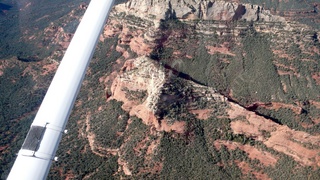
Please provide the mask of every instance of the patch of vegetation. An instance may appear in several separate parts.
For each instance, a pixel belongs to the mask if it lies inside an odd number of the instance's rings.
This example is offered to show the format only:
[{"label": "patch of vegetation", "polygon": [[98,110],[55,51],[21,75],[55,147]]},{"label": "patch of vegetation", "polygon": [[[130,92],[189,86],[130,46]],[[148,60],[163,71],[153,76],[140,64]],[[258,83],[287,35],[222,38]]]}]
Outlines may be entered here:
[{"label": "patch of vegetation", "polygon": [[92,115],[90,121],[90,123],[91,129],[89,130],[95,134],[95,143],[102,147],[111,148],[118,148],[122,145],[123,141],[123,137],[117,134],[118,133],[122,133],[124,132],[127,125],[127,122],[129,118],[129,114],[124,111],[121,107],[122,103],[118,102],[115,100],[111,100],[104,106],[101,112]]},{"label": "patch of vegetation", "polygon": [[[320,126],[317,126],[313,125],[313,121],[312,121],[311,117],[317,117],[317,114],[319,114],[318,110],[315,108],[311,106],[310,109],[304,109],[302,113],[300,114],[296,114],[289,109],[283,108],[278,109],[280,110],[270,110],[262,108],[257,108],[257,112],[273,119],[276,119],[280,124],[287,125],[289,128],[301,131],[304,131],[312,134],[316,134],[320,131],[316,128]],[[303,127],[303,124],[308,125],[312,126],[308,128]]]},{"label": "patch of vegetation", "polygon": [[0,96],[1,122],[17,119],[26,113],[34,110],[40,105],[41,101],[45,94],[45,89],[35,89],[35,83],[32,76],[27,74],[22,76],[24,68],[18,65],[14,67],[4,69],[4,74],[0,78],[0,83],[1,81],[0,87],[1,89]]},{"label": "patch of vegetation", "polygon": [[[319,49],[318,43],[313,40],[314,39],[304,38],[302,42],[297,43],[292,41],[288,44],[297,44],[295,45],[287,45],[288,43],[284,44],[274,43],[272,44],[278,48],[283,48],[284,52],[288,55],[288,58],[277,58],[276,61],[278,63],[284,65],[284,67],[276,67],[283,72],[288,73],[280,76],[282,82],[285,84],[287,97],[286,98],[288,101],[293,102],[299,100],[311,99],[316,100],[318,99],[318,95],[320,88],[316,83],[312,77],[312,75],[320,71],[319,63],[317,60],[319,59],[317,53],[313,53],[307,50],[314,49]],[[281,42],[293,39],[298,39],[298,37],[309,37],[315,33],[308,31],[301,34],[299,33],[291,36],[294,38],[282,37]]]},{"label": "patch of vegetation", "polygon": [[162,90],[162,94],[160,96],[160,101],[159,101],[157,106],[158,108],[156,114],[161,119],[165,117],[167,117],[171,119],[176,119],[178,115],[179,116],[187,112],[187,107],[189,102],[188,98],[189,99],[192,93],[192,89],[188,86],[184,80],[173,76],[164,86]]},{"label": "patch of vegetation", "polygon": [[251,34],[246,35],[243,39],[243,49],[246,55],[243,58],[243,72],[235,78],[231,85],[231,89],[233,90],[234,96],[241,104],[249,104],[253,102],[258,101],[266,102],[279,100],[284,98],[283,92],[281,88],[280,80],[275,67],[273,64],[273,55],[270,49],[270,43],[267,36],[263,35],[254,32]]},{"label": "patch of vegetation", "polygon": [[145,101],[147,97],[147,91],[145,90],[129,90],[129,89],[125,87],[123,90],[127,93],[125,93],[126,98],[133,101],[137,101],[141,103]]},{"label": "patch of vegetation", "polygon": [[130,170],[133,174],[137,174],[139,172],[139,168],[145,167],[144,166],[144,161],[147,148],[142,145],[141,149],[137,149],[139,150],[137,152],[135,149],[139,143],[143,143],[142,142],[147,136],[147,135],[149,128],[148,126],[142,123],[142,120],[136,117],[131,117],[129,118],[133,121],[128,125],[128,129],[124,134],[124,138],[128,140],[124,145],[122,148],[123,156],[122,158],[129,164]]},{"label": "patch of vegetation", "polygon": [[119,179],[119,177],[113,175],[117,172],[118,168],[118,164],[117,159],[118,161],[118,156],[113,156],[106,160],[106,162],[102,163],[90,177],[90,179],[108,180]]},{"label": "patch of vegetation", "polygon": [[29,114],[24,116],[17,120],[0,119],[0,124],[1,126],[0,130],[1,134],[0,135],[0,147],[5,149],[1,150],[0,166],[0,175],[1,173],[0,179],[6,179],[13,165],[15,158],[16,160],[16,155],[21,147],[24,141],[26,135],[35,116],[35,113],[31,113]]},{"label": "patch of vegetation", "polygon": [[210,114],[215,117],[222,116],[228,116],[227,114],[227,110],[226,112],[228,105],[227,103],[222,101],[222,102],[217,101],[216,103],[215,100],[210,100],[208,104],[210,105],[207,107],[213,109],[213,112]]},{"label": "patch of vegetation", "polygon": [[[194,120],[189,121],[189,130],[193,129],[183,136],[176,137],[174,133],[165,133],[161,141],[161,153],[164,159],[164,163],[160,178],[163,179],[231,179],[240,178],[242,175],[240,170],[237,166],[230,162],[230,153],[226,150],[221,149],[219,153],[216,149],[213,154],[208,147],[213,145],[208,145],[205,137],[204,130],[204,126],[201,121],[193,119]],[[216,164],[221,161],[225,162],[223,167]]]},{"label": "patch of vegetation", "polygon": [[205,135],[207,139],[210,139],[210,142],[213,143],[215,139],[216,140],[220,140],[219,139],[223,140],[230,141],[238,142],[244,144],[248,144],[252,145],[252,146],[256,144],[255,140],[251,137],[248,137],[243,134],[234,134],[232,131],[230,126],[231,120],[226,118],[217,118],[213,116],[203,122],[204,126]]},{"label": "patch of vegetation", "polygon": [[319,179],[320,175],[319,167],[316,171],[311,166],[304,167],[300,165],[300,164],[290,157],[285,155],[282,155],[280,159],[278,161],[274,168],[269,166],[264,169],[264,170],[268,175],[271,179],[283,179],[283,178],[287,179],[287,178],[295,180],[306,179],[314,180]]},{"label": "patch of vegetation", "polygon": [[21,147],[21,146],[28,131],[35,115],[36,110],[39,106],[45,93],[46,89],[42,88],[36,88],[32,75],[27,73],[23,76],[23,72],[26,67],[25,64],[15,63],[12,67],[8,67],[3,70],[3,75],[0,76],[0,133],[0,148],[4,148],[1,152],[0,165],[0,169],[1,179],[5,179],[9,172],[13,164],[13,162],[16,156],[15,155]]},{"label": "patch of vegetation", "polygon": [[[77,9],[79,5],[82,0],[66,1],[60,0],[54,1],[45,0],[41,1],[37,1],[31,6],[27,6],[27,2],[17,2],[7,1],[8,5],[12,6],[12,8],[8,10],[6,15],[0,15],[0,59],[9,57],[14,56],[18,56],[24,59],[30,59],[30,57],[36,57],[42,59],[46,57],[54,51],[57,47],[51,47],[53,49],[39,48],[39,44],[44,43],[41,41],[45,41],[39,33],[43,34],[43,30],[52,22],[59,20],[63,16],[70,12],[71,9]],[[27,33],[31,36],[37,33],[39,37],[36,37],[36,40],[24,40],[20,37],[25,37]],[[84,11],[80,12],[83,13]]]}]

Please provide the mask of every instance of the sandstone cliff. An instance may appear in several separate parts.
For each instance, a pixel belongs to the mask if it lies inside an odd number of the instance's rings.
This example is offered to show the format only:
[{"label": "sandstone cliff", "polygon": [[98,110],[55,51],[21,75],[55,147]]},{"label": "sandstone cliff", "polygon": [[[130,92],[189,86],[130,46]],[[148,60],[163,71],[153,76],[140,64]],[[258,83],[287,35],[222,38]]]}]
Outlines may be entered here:
[{"label": "sandstone cliff", "polygon": [[284,18],[277,16],[271,15],[270,10],[265,10],[261,7],[256,5],[250,4],[241,4],[236,2],[232,2],[219,0],[215,1],[209,0],[194,0],[190,1],[168,0],[156,0],[146,1],[130,0],[126,3],[117,7],[117,8],[121,9],[125,9],[126,12],[134,14],[141,17],[154,17],[157,19],[168,19],[172,18],[185,19],[192,19],[215,20],[223,20],[227,21],[234,20],[239,20],[256,21],[260,20],[269,22],[270,21],[284,21]]}]

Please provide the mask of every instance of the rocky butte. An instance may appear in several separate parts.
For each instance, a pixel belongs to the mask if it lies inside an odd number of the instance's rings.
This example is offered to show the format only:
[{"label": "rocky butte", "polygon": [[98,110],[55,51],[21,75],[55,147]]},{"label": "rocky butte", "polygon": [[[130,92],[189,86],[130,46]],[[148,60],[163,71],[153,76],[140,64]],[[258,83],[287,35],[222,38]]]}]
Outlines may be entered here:
[{"label": "rocky butte", "polygon": [[[280,2],[281,8],[267,1],[263,4],[250,4],[243,1],[201,0],[157,0],[143,1],[129,0],[115,6],[105,27],[69,123],[70,133],[63,138],[59,151],[61,161],[54,163],[49,178],[61,178],[102,179],[108,177],[118,179],[307,179],[320,179],[320,173],[320,88],[319,63],[320,57],[319,30],[278,12],[275,8],[297,13],[293,8],[292,1]],[[52,74],[58,63],[55,57],[60,55],[72,36],[64,31],[64,25],[58,26],[55,21],[44,30],[45,37],[61,47],[55,54],[40,62],[29,64],[25,74],[30,75],[39,83],[45,77]],[[6,68],[12,67],[12,61],[22,68],[27,66],[16,60],[0,62],[0,76],[6,76]],[[41,74],[35,73],[38,66],[42,67]],[[62,18],[67,25],[68,16]],[[313,3],[307,6],[313,9]],[[315,18],[309,14],[307,18]]]}]

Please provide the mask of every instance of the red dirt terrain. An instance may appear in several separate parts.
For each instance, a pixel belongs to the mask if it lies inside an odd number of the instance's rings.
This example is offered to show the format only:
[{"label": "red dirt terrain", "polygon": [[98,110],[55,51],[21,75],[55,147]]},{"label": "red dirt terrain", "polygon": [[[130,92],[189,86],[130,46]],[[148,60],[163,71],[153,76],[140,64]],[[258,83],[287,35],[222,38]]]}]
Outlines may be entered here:
[{"label": "red dirt terrain", "polygon": [[235,150],[237,148],[246,152],[247,153],[249,158],[253,160],[256,159],[260,161],[264,166],[274,166],[276,163],[278,159],[278,158],[271,154],[271,153],[264,151],[258,149],[253,146],[247,145],[246,144],[244,145],[237,142],[226,141],[222,140],[218,140],[214,142],[214,146],[218,149],[220,149],[222,144],[223,145],[227,147],[227,148],[231,150]]},{"label": "red dirt terrain", "polygon": [[227,54],[225,55],[235,56],[235,54],[230,51],[229,48],[225,47],[229,44],[225,43],[220,47],[208,46],[206,46],[206,47],[208,51],[208,53],[212,55],[216,53]]},{"label": "red dirt terrain", "polygon": [[257,115],[253,112],[249,112],[243,108],[238,105],[231,103],[231,107],[228,113],[231,119],[236,119],[240,118],[242,120],[236,120],[231,122],[231,128],[235,134],[244,134],[250,137],[252,137],[256,140],[261,141],[268,147],[292,157],[303,165],[308,166],[316,166],[320,167],[320,135],[316,136],[300,131],[296,131],[284,125],[280,125],[270,120],[263,117]]}]

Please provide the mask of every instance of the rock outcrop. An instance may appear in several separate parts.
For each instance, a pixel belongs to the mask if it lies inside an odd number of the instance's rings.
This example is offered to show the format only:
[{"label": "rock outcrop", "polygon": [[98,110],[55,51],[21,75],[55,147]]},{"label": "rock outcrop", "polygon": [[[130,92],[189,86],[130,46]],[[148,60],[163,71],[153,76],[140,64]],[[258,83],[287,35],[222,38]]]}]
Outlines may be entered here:
[{"label": "rock outcrop", "polygon": [[[122,107],[124,110],[130,112],[130,116],[136,116],[142,119],[145,124],[154,126],[157,130],[170,132],[173,131],[180,133],[185,133],[185,127],[186,123],[180,115],[175,112],[170,112],[175,109],[179,111],[184,108],[192,113],[205,119],[209,117],[212,111],[212,107],[215,103],[219,103],[223,104],[222,109],[225,107],[225,99],[222,95],[216,94],[213,88],[202,86],[189,81],[178,78],[178,80],[171,76],[167,69],[166,69],[158,63],[145,56],[142,56],[134,59],[127,60],[119,73],[112,83],[111,90],[112,95],[109,99],[115,99],[124,103]],[[176,106],[169,106],[174,103],[180,103],[184,105],[180,109]],[[199,101],[207,105],[205,107],[199,107]],[[170,115],[174,114],[176,118],[172,118]],[[162,114],[166,111],[165,115]]]},{"label": "rock outcrop", "polygon": [[156,64],[155,62],[144,56],[137,58],[126,61],[120,73],[114,80],[112,84],[111,89],[112,95],[110,99],[115,99],[123,102],[123,109],[130,112],[130,115],[139,117],[143,120],[145,124],[149,125],[153,125],[157,130],[174,131],[182,133],[184,132],[184,122],[177,122],[173,124],[169,127],[165,121],[157,118],[156,116],[157,106],[160,100],[161,92],[166,80],[165,73],[163,69],[159,68],[159,64]]},{"label": "rock outcrop", "polygon": [[[190,113],[201,119],[205,120],[211,117],[222,118],[231,118],[230,126],[234,134],[243,134],[255,140],[263,143],[268,147],[292,157],[298,162],[306,166],[320,166],[319,162],[320,156],[318,155],[319,149],[320,136],[316,136],[300,131],[296,131],[284,125],[281,125],[273,121],[248,110],[233,102],[228,101],[224,96],[216,92],[211,88],[177,77],[173,79],[169,75],[168,70],[158,63],[145,56],[143,56],[133,59],[127,60],[118,75],[114,80],[111,87],[112,96],[108,99],[115,99],[124,103],[122,108],[130,113],[131,116],[136,116],[142,119],[145,125],[153,126],[157,131],[164,131],[169,132],[174,131],[181,134],[187,133],[186,123],[184,114]],[[247,145],[243,147],[249,154],[259,152],[253,147]],[[277,160],[274,158],[265,163],[262,158],[258,159],[264,163],[274,164]],[[178,111],[178,106],[170,106],[175,103],[182,105]],[[186,111],[180,110],[184,108]],[[226,145],[229,143],[221,143]]]},{"label": "rock outcrop", "polygon": [[129,0],[126,4],[118,5],[117,8],[124,9],[128,12],[142,17],[149,17],[157,19],[168,19],[172,18],[183,19],[192,19],[215,20],[223,20],[225,21],[236,20],[259,21],[257,20],[270,21],[284,21],[284,18],[277,16],[271,15],[270,11],[266,10],[261,7],[256,5],[246,4],[240,4],[235,2],[231,2],[220,0],[186,0],[182,1],[178,0],[153,0],[147,1]]}]

